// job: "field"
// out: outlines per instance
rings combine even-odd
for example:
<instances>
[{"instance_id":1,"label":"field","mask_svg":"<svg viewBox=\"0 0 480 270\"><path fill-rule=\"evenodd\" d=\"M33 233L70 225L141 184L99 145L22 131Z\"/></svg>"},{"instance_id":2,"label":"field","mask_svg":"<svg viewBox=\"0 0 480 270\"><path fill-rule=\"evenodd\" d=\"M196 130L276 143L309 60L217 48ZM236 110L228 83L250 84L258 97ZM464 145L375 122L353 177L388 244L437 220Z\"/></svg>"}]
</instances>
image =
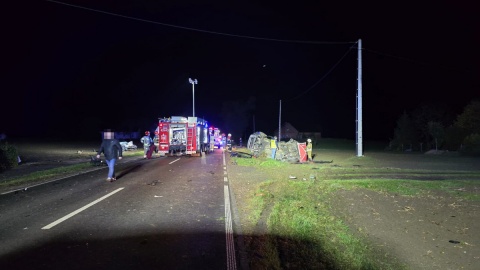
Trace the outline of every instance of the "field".
<instances>
[{"instance_id":1,"label":"field","mask_svg":"<svg viewBox=\"0 0 480 270\"><path fill-rule=\"evenodd\" d=\"M459 156L455 153L431 154L385 152L380 150L366 151L364 157L356 157L353 145L347 142L326 141L314 150L317 163L301 164L288 164L266 159L232 158L229 172L238 208L244 240L249 254L248 259L251 269L478 269L480 264L480 237L476 232L480 231L479 219L480 201L480 159Z\"/></svg>"}]
</instances>

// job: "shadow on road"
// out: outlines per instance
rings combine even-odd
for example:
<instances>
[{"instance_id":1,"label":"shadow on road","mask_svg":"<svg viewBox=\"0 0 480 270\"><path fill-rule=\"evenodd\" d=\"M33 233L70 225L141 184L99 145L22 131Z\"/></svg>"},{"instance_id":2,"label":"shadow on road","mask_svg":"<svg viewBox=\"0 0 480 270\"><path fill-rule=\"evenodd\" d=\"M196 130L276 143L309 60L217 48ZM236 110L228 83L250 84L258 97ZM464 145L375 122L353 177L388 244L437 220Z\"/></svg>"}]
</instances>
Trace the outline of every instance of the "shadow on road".
<instances>
[{"instance_id":1,"label":"shadow on road","mask_svg":"<svg viewBox=\"0 0 480 270\"><path fill-rule=\"evenodd\" d=\"M117 269L227 269L225 234L208 232L202 233L163 233L141 234L134 236L126 236L100 239L96 238L79 237L77 231L70 234L60 235L46 242L37 242L35 246L26 247L9 254L0 256L0 269ZM303 269L333 269L326 266L321 257L313 248L309 258L301 258L302 253L291 247L295 240L276 237L269 237L270 244L273 240L278 247L278 255L282 261L282 268ZM255 243L255 248L246 252L241 252L236 248L237 269L272 269L272 259L261 253L265 236L251 236L241 236L251 243ZM314 247L313 244L302 241L301 245ZM314 258L319 259L317 263L311 263ZM48 235L48 231L39 232Z\"/></svg>"}]
</instances>

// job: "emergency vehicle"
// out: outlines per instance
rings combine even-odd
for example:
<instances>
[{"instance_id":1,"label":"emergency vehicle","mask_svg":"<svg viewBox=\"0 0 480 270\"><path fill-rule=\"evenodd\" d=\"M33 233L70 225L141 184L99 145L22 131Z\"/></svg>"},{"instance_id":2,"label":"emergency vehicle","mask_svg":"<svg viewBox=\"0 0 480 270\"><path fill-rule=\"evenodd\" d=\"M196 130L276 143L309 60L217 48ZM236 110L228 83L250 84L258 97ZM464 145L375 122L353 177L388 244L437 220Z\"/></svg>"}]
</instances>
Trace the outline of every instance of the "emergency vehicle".
<instances>
[{"instance_id":1,"label":"emergency vehicle","mask_svg":"<svg viewBox=\"0 0 480 270\"><path fill-rule=\"evenodd\" d=\"M217 147L219 149L221 148L223 143L222 142L222 135L220 134L220 130L217 128L210 127L210 132L212 136L213 134L214 142L214 147Z\"/></svg>"},{"instance_id":2,"label":"emergency vehicle","mask_svg":"<svg viewBox=\"0 0 480 270\"><path fill-rule=\"evenodd\" d=\"M209 141L208 122L201 118L193 117L173 116L169 118L160 118L157 129L156 128L154 142L157 146L158 152L161 156L170 155L196 155L200 156L202 152L208 153L210 146Z\"/></svg>"}]
</instances>

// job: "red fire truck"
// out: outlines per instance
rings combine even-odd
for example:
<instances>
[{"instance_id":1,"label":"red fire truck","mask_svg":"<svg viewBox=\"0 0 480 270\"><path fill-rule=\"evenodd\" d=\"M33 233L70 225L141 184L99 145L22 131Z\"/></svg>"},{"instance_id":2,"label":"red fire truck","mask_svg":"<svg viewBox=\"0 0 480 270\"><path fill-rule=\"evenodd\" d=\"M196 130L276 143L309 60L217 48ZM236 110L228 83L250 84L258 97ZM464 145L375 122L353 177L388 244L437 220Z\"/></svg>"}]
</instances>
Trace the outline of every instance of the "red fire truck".
<instances>
[{"instance_id":1,"label":"red fire truck","mask_svg":"<svg viewBox=\"0 0 480 270\"><path fill-rule=\"evenodd\" d=\"M202 152L208 153L210 145L209 142L208 122L201 118L193 117L173 116L169 118L160 118L158 126L155 135L154 143L157 145L158 152L161 156L168 155L193 155L200 156Z\"/></svg>"}]
</instances>

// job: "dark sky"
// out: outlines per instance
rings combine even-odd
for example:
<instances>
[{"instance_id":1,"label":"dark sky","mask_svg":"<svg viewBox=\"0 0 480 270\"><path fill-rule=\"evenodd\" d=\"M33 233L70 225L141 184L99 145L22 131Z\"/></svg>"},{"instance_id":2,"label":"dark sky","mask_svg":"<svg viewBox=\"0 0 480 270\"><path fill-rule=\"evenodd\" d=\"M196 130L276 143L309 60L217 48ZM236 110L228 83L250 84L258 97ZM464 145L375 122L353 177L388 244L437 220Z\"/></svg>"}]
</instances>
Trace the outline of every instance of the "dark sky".
<instances>
[{"instance_id":1,"label":"dark sky","mask_svg":"<svg viewBox=\"0 0 480 270\"><path fill-rule=\"evenodd\" d=\"M472 99L480 97L480 15L472 4L448 1L408 2L363 1L311 4L293 2L270 4L224 1L214 4L204 4L199 1L91 1L65 0L76 7L47 1L9 3L2 8L6 14L2 26L2 86L0 131L12 136L46 135L68 137L88 136L106 128L118 130L152 130L159 117L178 115L188 116L192 114L192 86L188 81L189 76L198 80L195 90L195 114L220 127L229 127L223 116L234 106L248 118L244 133L251 134L254 115L256 129L271 135L278 126L279 100L282 100L282 121L287 121L302 131L321 131L324 137L355 138L355 112L357 81L357 51L355 42L361 37L363 44L363 94L364 140L392 138L396 120L402 113L428 103L445 105L457 115ZM246 109L248 100L255 100L253 110ZM314 41L318 43L285 42L286 40ZM254 39L238 36L259 37Z\"/></svg>"}]
</instances>

